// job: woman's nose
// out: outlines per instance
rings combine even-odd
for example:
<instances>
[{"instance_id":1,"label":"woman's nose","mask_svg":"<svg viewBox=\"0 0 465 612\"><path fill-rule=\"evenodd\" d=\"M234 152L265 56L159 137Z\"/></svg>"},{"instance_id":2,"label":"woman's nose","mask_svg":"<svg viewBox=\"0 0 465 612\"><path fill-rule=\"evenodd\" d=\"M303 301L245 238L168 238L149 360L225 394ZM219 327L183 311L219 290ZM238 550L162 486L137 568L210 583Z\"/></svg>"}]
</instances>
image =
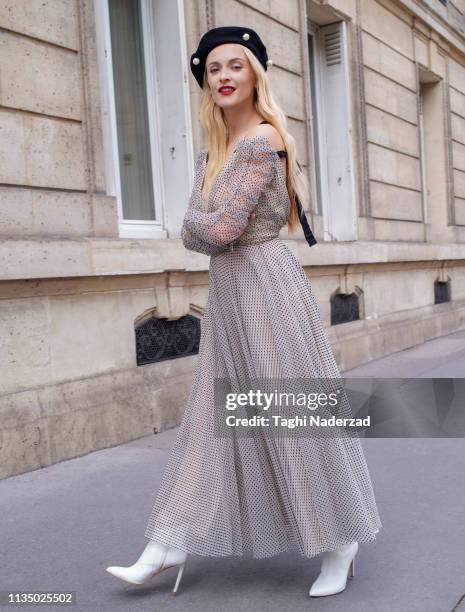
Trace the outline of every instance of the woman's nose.
<instances>
[{"instance_id":1,"label":"woman's nose","mask_svg":"<svg viewBox=\"0 0 465 612\"><path fill-rule=\"evenodd\" d=\"M224 68L220 70L220 81L228 81L229 79L229 72L228 68ZM225 84L227 83L222 83Z\"/></svg>"}]
</instances>

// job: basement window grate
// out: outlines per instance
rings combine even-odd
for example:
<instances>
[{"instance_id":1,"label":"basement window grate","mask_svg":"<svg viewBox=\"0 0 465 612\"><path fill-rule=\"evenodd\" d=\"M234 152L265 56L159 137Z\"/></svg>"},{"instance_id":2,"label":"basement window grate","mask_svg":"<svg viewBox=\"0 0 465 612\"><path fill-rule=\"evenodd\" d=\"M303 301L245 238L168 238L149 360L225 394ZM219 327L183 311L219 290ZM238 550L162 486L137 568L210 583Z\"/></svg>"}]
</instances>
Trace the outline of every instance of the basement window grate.
<instances>
[{"instance_id":1,"label":"basement window grate","mask_svg":"<svg viewBox=\"0 0 465 612\"><path fill-rule=\"evenodd\" d=\"M200 319L192 315L186 315L176 320L159 319L152 317L139 325L135 328L137 366L197 354L199 350L200 336Z\"/></svg>"},{"instance_id":2,"label":"basement window grate","mask_svg":"<svg viewBox=\"0 0 465 612\"><path fill-rule=\"evenodd\" d=\"M434 299L435 299L434 303L437 304L441 303L450 302L450 280L445 281L435 281L434 286Z\"/></svg>"},{"instance_id":3,"label":"basement window grate","mask_svg":"<svg viewBox=\"0 0 465 612\"><path fill-rule=\"evenodd\" d=\"M331 309L331 325L335 325L352 321L359 320L359 299L357 293L347 294L340 294L342 293L332 296L330 301Z\"/></svg>"}]
</instances>

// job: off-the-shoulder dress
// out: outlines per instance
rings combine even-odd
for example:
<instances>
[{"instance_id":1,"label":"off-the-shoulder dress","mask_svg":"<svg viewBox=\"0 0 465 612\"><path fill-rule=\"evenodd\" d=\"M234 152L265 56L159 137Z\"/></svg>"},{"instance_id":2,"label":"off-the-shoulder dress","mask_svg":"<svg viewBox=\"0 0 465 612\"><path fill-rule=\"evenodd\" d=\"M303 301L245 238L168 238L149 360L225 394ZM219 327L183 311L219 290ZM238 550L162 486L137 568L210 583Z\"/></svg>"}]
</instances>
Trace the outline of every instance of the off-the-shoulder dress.
<instances>
[{"instance_id":1,"label":"off-the-shoulder dress","mask_svg":"<svg viewBox=\"0 0 465 612\"><path fill-rule=\"evenodd\" d=\"M217 426L225 414L215 402L215 381L272 380L279 385L285 380L301 379L330 381L341 378L312 286L296 255L278 235L288 218L290 203L279 155L263 135L239 140L235 151L218 176L206 203L201 192L207 152L202 148L197 159L193 191L183 225L183 240L186 248L210 255L208 302L201 320L201 337L195 373L183 416L145 531L145 537L198 555L269 557L293 548L309 558L353 541L362 542L376 539L381 523L360 439L352 435L325 436L271 432L265 427L251 427L249 435L241 435L231 427L220 436ZM349 407L343 404L342 413L349 413ZM248 220L252 210L256 218Z\"/></svg>"}]
</instances>

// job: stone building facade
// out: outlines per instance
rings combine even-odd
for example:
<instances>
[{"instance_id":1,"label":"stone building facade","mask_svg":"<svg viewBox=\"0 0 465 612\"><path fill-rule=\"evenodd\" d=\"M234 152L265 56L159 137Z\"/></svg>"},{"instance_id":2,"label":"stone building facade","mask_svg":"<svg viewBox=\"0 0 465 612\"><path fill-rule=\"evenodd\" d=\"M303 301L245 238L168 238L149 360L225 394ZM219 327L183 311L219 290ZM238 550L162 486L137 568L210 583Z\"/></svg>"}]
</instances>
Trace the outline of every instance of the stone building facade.
<instances>
[{"instance_id":1,"label":"stone building facade","mask_svg":"<svg viewBox=\"0 0 465 612\"><path fill-rule=\"evenodd\" d=\"M338 363L342 370L465 327L465 0L0 0L0 330L0 477L21 473L174 426L181 418L196 361L195 338L208 294L208 257L185 250L179 235L192 183L194 158L203 141L198 116L200 90L189 70L189 59L202 33L211 27L230 24L252 26L263 38L274 65L268 74L298 145L299 160L308 174L312 191L309 219L320 244L309 250L301 232L281 235L298 256L316 292ZM152 362L140 358L146 347L153 350Z\"/></svg>"}]
</instances>

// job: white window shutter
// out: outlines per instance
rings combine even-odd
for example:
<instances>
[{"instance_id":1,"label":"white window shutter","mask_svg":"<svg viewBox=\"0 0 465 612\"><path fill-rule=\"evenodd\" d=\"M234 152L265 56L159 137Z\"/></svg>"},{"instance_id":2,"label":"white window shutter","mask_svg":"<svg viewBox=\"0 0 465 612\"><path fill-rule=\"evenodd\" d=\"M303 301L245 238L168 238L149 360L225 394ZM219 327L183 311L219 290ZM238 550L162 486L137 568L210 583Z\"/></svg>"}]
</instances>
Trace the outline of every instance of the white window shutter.
<instances>
[{"instance_id":1,"label":"white window shutter","mask_svg":"<svg viewBox=\"0 0 465 612\"><path fill-rule=\"evenodd\" d=\"M325 190L327 195L323 202L325 239L338 241L357 240L357 225L353 168L352 137L350 110L350 93L348 67L347 34L345 21L325 26L319 28L321 69L323 105L322 103L325 141L327 186Z\"/></svg>"}]
</instances>

